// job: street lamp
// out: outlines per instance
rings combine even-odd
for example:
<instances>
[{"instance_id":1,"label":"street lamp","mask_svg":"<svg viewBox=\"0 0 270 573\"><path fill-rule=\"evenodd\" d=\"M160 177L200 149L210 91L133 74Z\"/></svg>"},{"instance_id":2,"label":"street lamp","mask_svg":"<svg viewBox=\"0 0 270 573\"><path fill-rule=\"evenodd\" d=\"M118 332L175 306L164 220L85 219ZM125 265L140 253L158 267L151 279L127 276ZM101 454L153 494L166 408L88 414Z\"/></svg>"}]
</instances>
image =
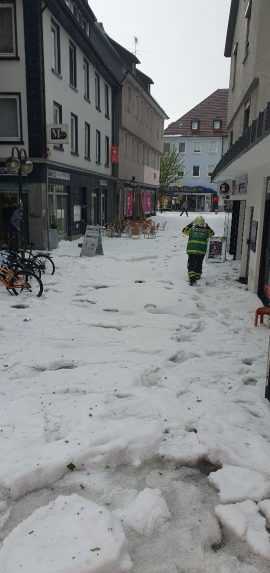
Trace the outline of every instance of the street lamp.
<instances>
[{"instance_id":1,"label":"street lamp","mask_svg":"<svg viewBox=\"0 0 270 573\"><path fill-rule=\"evenodd\" d=\"M25 175L29 175L33 170L33 165L32 161L28 158L26 150L24 148L12 147L11 157L6 161L6 166L9 172L13 173L18 175L18 188L19 202L20 206L23 203L22 198L22 177Z\"/></svg>"}]
</instances>

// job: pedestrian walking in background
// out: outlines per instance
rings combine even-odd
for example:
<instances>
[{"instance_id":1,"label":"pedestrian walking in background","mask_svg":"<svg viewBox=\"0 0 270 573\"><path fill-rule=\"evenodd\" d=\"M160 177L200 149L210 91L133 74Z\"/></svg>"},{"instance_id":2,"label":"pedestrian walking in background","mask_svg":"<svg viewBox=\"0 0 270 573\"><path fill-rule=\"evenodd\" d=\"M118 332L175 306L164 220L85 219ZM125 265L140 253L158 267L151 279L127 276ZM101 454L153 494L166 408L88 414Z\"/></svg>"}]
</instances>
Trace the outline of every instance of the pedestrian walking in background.
<instances>
[{"instance_id":1,"label":"pedestrian walking in background","mask_svg":"<svg viewBox=\"0 0 270 573\"><path fill-rule=\"evenodd\" d=\"M23 207L20 205L15 208L10 218L9 225L9 237L10 247L16 249L19 247L21 230L23 221Z\"/></svg>"},{"instance_id":2,"label":"pedestrian walking in background","mask_svg":"<svg viewBox=\"0 0 270 573\"><path fill-rule=\"evenodd\" d=\"M188 237L187 251L188 257L188 273L190 285L192 285L201 278L203 262L207 249L209 238L214 235L214 231L207 224L202 216L199 216L191 223L182 230L183 234Z\"/></svg>"},{"instance_id":3,"label":"pedestrian walking in background","mask_svg":"<svg viewBox=\"0 0 270 573\"><path fill-rule=\"evenodd\" d=\"M185 200L181 203L180 208L181 211L180 216L182 216L185 212L187 217L188 217L188 204L187 200Z\"/></svg>"}]
</instances>

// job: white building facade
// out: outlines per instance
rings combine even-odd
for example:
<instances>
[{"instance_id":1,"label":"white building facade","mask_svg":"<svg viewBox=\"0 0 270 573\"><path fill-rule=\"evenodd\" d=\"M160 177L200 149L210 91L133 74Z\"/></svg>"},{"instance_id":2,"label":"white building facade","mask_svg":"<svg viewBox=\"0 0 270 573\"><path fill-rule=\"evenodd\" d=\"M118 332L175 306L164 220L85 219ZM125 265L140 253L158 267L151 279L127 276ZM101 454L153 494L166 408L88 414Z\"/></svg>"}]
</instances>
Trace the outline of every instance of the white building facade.
<instances>
[{"instance_id":1,"label":"white building facade","mask_svg":"<svg viewBox=\"0 0 270 573\"><path fill-rule=\"evenodd\" d=\"M218 195L218 186L210 180L214 170L227 148L227 142L226 119L228 90L217 90L197 106L167 128L164 135L164 152L174 151L180 155L182 170L182 175L177 186L178 190L177 194L181 199L187 198L190 211L210 211L213 207L213 198Z\"/></svg>"},{"instance_id":2,"label":"white building facade","mask_svg":"<svg viewBox=\"0 0 270 573\"><path fill-rule=\"evenodd\" d=\"M249 289L257 293L266 304L270 304L270 130L270 62L269 43L270 3L266 0L232 0L224 55L231 58L231 69L228 114L228 130L230 134L230 148L214 171L214 179L218 184L227 183L233 203L233 208L230 253L240 261L240 280L248 285Z\"/></svg>"}]
</instances>

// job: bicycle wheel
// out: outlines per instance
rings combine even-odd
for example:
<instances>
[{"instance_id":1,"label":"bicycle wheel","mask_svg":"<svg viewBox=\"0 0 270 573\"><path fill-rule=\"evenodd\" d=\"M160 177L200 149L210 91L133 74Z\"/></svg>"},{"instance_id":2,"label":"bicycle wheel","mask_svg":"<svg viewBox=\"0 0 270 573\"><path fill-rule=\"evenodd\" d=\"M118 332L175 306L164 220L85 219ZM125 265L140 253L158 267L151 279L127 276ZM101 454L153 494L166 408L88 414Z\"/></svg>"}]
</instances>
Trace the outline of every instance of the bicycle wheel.
<instances>
[{"instance_id":1,"label":"bicycle wheel","mask_svg":"<svg viewBox=\"0 0 270 573\"><path fill-rule=\"evenodd\" d=\"M46 273L53 275L54 275L55 271L55 266L54 262L51 257L47 254L40 253L37 255L33 256L32 261L40 268L41 272Z\"/></svg>"},{"instance_id":2,"label":"bicycle wheel","mask_svg":"<svg viewBox=\"0 0 270 573\"><path fill-rule=\"evenodd\" d=\"M43 290L43 284L40 278L31 271L24 269L22 270L18 270L14 273L14 277L13 277L11 286L13 291L17 294L32 295L38 297L42 296Z\"/></svg>"}]
</instances>

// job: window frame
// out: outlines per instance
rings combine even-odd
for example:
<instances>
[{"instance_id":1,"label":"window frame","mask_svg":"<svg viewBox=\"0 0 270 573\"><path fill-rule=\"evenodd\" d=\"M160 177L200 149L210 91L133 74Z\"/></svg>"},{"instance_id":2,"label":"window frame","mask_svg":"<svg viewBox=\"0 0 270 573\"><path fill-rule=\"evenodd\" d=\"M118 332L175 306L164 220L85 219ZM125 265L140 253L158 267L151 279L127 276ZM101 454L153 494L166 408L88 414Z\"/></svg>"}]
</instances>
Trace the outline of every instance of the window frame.
<instances>
[{"instance_id":1,"label":"window frame","mask_svg":"<svg viewBox=\"0 0 270 573\"><path fill-rule=\"evenodd\" d=\"M193 165L192 176L196 178L199 178L200 176L200 165ZM198 175L195 175L194 173L194 169L197 168L198 170Z\"/></svg>"},{"instance_id":2,"label":"window frame","mask_svg":"<svg viewBox=\"0 0 270 573\"><path fill-rule=\"evenodd\" d=\"M88 102L90 102L90 64L87 58L85 56L83 59L84 84L84 99Z\"/></svg>"},{"instance_id":3,"label":"window frame","mask_svg":"<svg viewBox=\"0 0 270 573\"><path fill-rule=\"evenodd\" d=\"M110 140L109 136L105 136L105 167L109 168L110 166Z\"/></svg>"},{"instance_id":4,"label":"window frame","mask_svg":"<svg viewBox=\"0 0 270 573\"><path fill-rule=\"evenodd\" d=\"M222 129L222 120L218 118L217 118L213 120L213 129L214 131L218 131ZM219 127L215 127L215 123L216 123L219 122Z\"/></svg>"},{"instance_id":5,"label":"window frame","mask_svg":"<svg viewBox=\"0 0 270 573\"><path fill-rule=\"evenodd\" d=\"M20 144L24 144L23 137L23 131L22 114L21 93L17 92L0 92L0 100L3 99L16 99L17 103L17 113L18 133L18 137L14 138L15 137L9 138L1 138L0 136L0 145Z\"/></svg>"},{"instance_id":6,"label":"window frame","mask_svg":"<svg viewBox=\"0 0 270 573\"><path fill-rule=\"evenodd\" d=\"M209 154L217 154L218 152L218 141L216 140L212 141L210 141L209 150ZM215 150L210 148L213 146L213 148L215 144Z\"/></svg>"},{"instance_id":7,"label":"window frame","mask_svg":"<svg viewBox=\"0 0 270 573\"><path fill-rule=\"evenodd\" d=\"M183 142L179 142L179 144L178 149L179 153L186 153L186 143L185 141ZM184 147L184 151L181 151L180 148L181 145L185 146Z\"/></svg>"},{"instance_id":8,"label":"window frame","mask_svg":"<svg viewBox=\"0 0 270 573\"><path fill-rule=\"evenodd\" d=\"M53 64L53 62L51 68L53 73L57 75L57 76L61 76L61 42L60 27L56 21L52 19L51 22L51 32L56 32L56 43L57 55L56 62L57 60L57 65L56 69L54 69ZM54 54L53 53L54 57L56 56L55 52Z\"/></svg>"},{"instance_id":9,"label":"window frame","mask_svg":"<svg viewBox=\"0 0 270 573\"><path fill-rule=\"evenodd\" d=\"M200 129L200 120L198 119L192 119L191 122L191 131L196 132L198 132ZM193 127L193 123L194 124L197 123L197 128Z\"/></svg>"},{"instance_id":10,"label":"window frame","mask_svg":"<svg viewBox=\"0 0 270 573\"><path fill-rule=\"evenodd\" d=\"M0 60L10 60L19 59L18 52L18 48L17 25L17 18L16 1L14 0L1 0L0 3L0 10L2 6L3 7L10 7L12 11L12 25L13 47L13 51L9 53L10 52L5 52L1 53L0 51Z\"/></svg>"},{"instance_id":11,"label":"window frame","mask_svg":"<svg viewBox=\"0 0 270 573\"><path fill-rule=\"evenodd\" d=\"M90 161L91 161L91 124L90 124L87 122L85 122L85 141L84 156L85 160ZM87 140L86 138L87 135ZM88 150L88 154L87 152Z\"/></svg>"},{"instance_id":12,"label":"window frame","mask_svg":"<svg viewBox=\"0 0 270 573\"><path fill-rule=\"evenodd\" d=\"M71 88L76 90L77 88L77 49L75 44L70 40L69 43L69 84ZM72 61L71 54L73 53L74 55L74 69L72 69L71 63ZM72 74L74 71L74 78L75 82L73 84L72 81Z\"/></svg>"},{"instance_id":13,"label":"window frame","mask_svg":"<svg viewBox=\"0 0 270 573\"><path fill-rule=\"evenodd\" d=\"M245 53L243 63L244 64L248 58L250 45L250 28L252 12L252 6L253 0L249 0L248 3L245 13L246 25L245 47Z\"/></svg>"},{"instance_id":14,"label":"window frame","mask_svg":"<svg viewBox=\"0 0 270 573\"><path fill-rule=\"evenodd\" d=\"M100 81L100 76L97 71L96 73L95 71L95 106L97 111L101 112L101 98Z\"/></svg>"},{"instance_id":15,"label":"window frame","mask_svg":"<svg viewBox=\"0 0 270 573\"><path fill-rule=\"evenodd\" d=\"M236 42L233 49L233 63L232 82L232 90L234 90L236 83L237 66L238 62L238 42Z\"/></svg>"},{"instance_id":16,"label":"window frame","mask_svg":"<svg viewBox=\"0 0 270 573\"><path fill-rule=\"evenodd\" d=\"M194 141L193 144L193 153L197 153L195 154L201 153L201 142L199 141ZM197 146L197 150L196 148Z\"/></svg>"},{"instance_id":17,"label":"window frame","mask_svg":"<svg viewBox=\"0 0 270 573\"><path fill-rule=\"evenodd\" d=\"M106 82L105 85L104 89L105 95L105 117L108 119L110 119L110 93L109 86Z\"/></svg>"},{"instance_id":18,"label":"window frame","mask_svg":"<svg viewBox=\"0 0 270 573\"><path fill-rule=\"evenodd\" d=\"M79 156L78 145L78 117L76 114L72 113L71 112L70 119L70 127L71 127L70 131L71 153L73 155ZM73 149L73 130L72 128L73 120L75 120L75 149Z\"/></svg>"},{"instance_id":19,"label":"window frame","mask_svg":"<svg viewBox=\"0 0 270 573\"><path fill-rule=\"evenodd\" d=\"M99 165L101 164L101 134L100 130L96 129L96 164Z\"/></svg>"}]
</instances>

